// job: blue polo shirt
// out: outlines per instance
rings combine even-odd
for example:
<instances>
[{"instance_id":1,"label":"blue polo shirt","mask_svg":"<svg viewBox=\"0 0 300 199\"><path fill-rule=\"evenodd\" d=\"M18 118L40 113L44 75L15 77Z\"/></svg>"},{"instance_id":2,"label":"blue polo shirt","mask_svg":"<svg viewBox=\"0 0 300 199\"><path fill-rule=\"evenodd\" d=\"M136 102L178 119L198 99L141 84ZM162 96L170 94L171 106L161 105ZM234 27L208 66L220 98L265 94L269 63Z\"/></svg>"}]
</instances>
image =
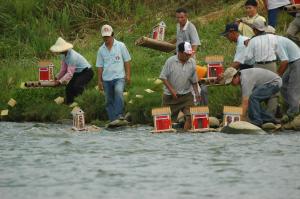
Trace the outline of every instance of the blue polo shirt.
<instances>
[{"instance_id":1,"label":"blue polo shirt","mask_svg":"<svg viewBox=\"0 0 300 199\"><path fill-rule=\"evenodd\" d=\"M99 48L97 55L96 67L102 67L103 69L103 73L102 77L104 81L110 81L115 79L124 78L125 76L124 62L127 62L131 60L131 58L127 49L124 43L116 40L114 38L113 45L110 51L109 50L106 46L105 43Z\"/></svg>"},{"instance_id":2,"label":"blue polo shirt","mask_svg":"<svg viewBox=\"0 0 300 199\"><path fill-rule=\"evenodd\" d=\"M70 49L65 57L64 54L62 57L64 62L69 66L76 66L75 73L79 73L83 71L86 68L90 68L91 66L87 60L80 54L79 53L72 49Z\"/></svg>"},{"instance_id":3,"label":"blue polo shirt","mask_svg":"<svg viewBox=\"0 0 300 199\"><path fill-rule=\"evenodd\" d=\"M288 62L292 62L298 60L296 59L300 59L300 50L298 46L294 42L287 38L282 36L277 36L278 40L278 45L282 47L282 49L284 52L285 56L286 57L281 60L288 60Z\"/></svg>"}]
</instances>

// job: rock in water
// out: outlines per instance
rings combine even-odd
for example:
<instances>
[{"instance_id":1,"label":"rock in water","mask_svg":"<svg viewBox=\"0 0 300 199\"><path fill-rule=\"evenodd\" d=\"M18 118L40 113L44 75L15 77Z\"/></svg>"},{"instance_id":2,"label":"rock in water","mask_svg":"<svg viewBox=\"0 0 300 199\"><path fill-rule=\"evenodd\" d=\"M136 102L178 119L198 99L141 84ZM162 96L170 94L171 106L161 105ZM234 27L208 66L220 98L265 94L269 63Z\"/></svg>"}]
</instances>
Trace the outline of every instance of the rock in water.
<instances>
[{"instance_id":1,"label":"rock in water","mask_svg":"<svg viewBox=\"0 0 300 199\"><path fill-rule=\"evenodd\" d=\"M210 128L216 128L220 127L220 123L218 119L215 117L209 117L209 124Z\"/></svg>"},{"instance_id":2,"label":"rock in water","mask_svg":"<svg viewBox=\"0 0 300 199\"><path fill-rule=\"evenodd\" d=\"M111 122L106 125L106 128L114 128L123 126L127 126L129 123L127 120L123 119L118 119L116 120L115 120Z\"/></svg>"},{"instance_id":3,"label":"rock in water","mask_svg":"<svg viewBox=\"0 0 300 199\"><path fill-rule=\"evenodd\" d=\"M290 122L292 127L293 127L293 130L299 131L300 129L300 116L298 116L294 118L293 121Z\"/></svg>"},{"instance_id":4,"label":"rock in water","mask_svg":"<svg viewBox=\"0 0 300 199\"><path fill-rule=\"evenodd\" d=\"M231 134L265 134L265 132L260 128L248 122L242 121L238 121L230 124L229 125L222 128L221 132Z\"/></svg>"},{"instance_id":5,"label":"rock in water","mask_svg":"<svg viewBox=\"0 0 300 199\"><path fill-rule=\"evenodd\" d=\"M262 125L262 129L266 131L269 131L273 132L278 130L282 127L281 126L280 124L276 124L269 122L270 123L266 123Z\"/></svg>"}]
</instances>

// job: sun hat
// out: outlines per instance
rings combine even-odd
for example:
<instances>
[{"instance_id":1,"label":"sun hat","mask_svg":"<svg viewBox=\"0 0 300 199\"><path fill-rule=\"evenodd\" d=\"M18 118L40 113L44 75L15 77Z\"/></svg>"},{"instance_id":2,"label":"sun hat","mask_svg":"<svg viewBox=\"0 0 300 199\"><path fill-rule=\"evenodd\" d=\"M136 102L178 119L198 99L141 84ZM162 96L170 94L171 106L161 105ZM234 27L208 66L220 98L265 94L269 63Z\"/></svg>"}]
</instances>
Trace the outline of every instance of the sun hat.
<instances>
[{"instance_id":1,"label":"sun hat","mask_svg":"<svg viewBox=\"0 0 300 199\"><path fill-rule=\"evenodd\" d=\"M222 36L226 36L230 31L233 31L238 32L238 25L234 23L230 23L226 25L225 30L225 31L221 33Z\"/></svg>"},{"instance_id":2,"label":"sun hat","mask_svg":"<svg viewBox=\"0 0 300 199\"><path fill-rule=\"evenodd\" d=\"M231 83L234 76L235 75L236 75L238 71L234 68L232 67L230 67L226 69L223 75L223 83L225 84L229 84Z\"/></svg>"},{"instance_id":3,"label":"sun hat","mask_svg":"<svg viewBox=\"0 0 300 199\"><path fill-rule=\"evenodd\" d=\"M111 26L106 24L104 25L103 25L101 29L101 33L102 37L108 36L112 36L113 30Z\"/></svg>"},{"instance_id":4,"label":"sun hat","mask_svg":"<svg viewBox=\"0 0 300 199\"><path fill-rule=\"evenodd\" d=\"M263 32L266 31L267 28L266 23L266 22L259 18L255 19L252 25L252 28L255 29L256 29Z\"/></svg>"},{"instance_id":5,"label":"sun hat","mask_svg":"<svg viewBox=\"0 0 300 199\"><path fill-rule=\"evenodd\" d=\"M73 48L73 45L72 44L67 42L63 39L60 37L59 37L56 42L52 47L51 45L50 51L53 52L57 52L57 53L66 51Z\"/></svg>"},{"instance_id":6,"label":"sun hat","mask_svg":"<svg viewBox=\"0 0 300 199\"><path fill-rule=\"evenodd\" d=\"M268 25L265 31L267 33L275 34L276 33L276 29L272 26L270 25Z\"/></svg>"}]
</instances>

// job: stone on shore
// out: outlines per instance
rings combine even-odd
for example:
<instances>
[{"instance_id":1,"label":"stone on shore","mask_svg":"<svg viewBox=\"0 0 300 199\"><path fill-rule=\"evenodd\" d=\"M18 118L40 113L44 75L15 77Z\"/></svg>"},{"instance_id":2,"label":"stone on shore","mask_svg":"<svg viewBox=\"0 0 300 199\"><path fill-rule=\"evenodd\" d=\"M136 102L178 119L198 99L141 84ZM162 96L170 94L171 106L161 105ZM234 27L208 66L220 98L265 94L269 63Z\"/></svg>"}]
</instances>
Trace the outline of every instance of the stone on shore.
<instances>
[{"instance_id":1,"label":"stone on shore","mask_svg":"<svg viewBox=\"0 0 300 199\"><path fill-rule=\"evenodd\" d=\"M221 132L231 134L265 134L265 131L260 128L259 127L252 124L248 122L242 121L238 121L230 124L229 125L222 128Z\"/></svg>"},{"instance_id":2,"label":"stone on shore","mask_svg":"<svg viewBox=\"0 0 300 199\"><path fill-rule=\"evenodd\" d=\"M220 127L220 123L218 119L215 117L209 117L209 124L210 128L216 128Z\"/></svg>"}]
</instances>

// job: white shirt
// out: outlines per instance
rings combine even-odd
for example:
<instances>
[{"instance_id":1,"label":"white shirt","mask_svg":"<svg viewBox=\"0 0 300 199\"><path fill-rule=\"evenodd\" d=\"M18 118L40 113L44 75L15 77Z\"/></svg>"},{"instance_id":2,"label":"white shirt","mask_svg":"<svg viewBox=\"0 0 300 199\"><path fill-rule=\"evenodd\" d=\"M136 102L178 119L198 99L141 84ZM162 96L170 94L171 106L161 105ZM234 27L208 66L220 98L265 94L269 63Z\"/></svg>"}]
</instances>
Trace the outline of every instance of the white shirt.
<instances>
[{"instance_id":1,"label":"white shirt","mask_svg":"<svg viewBox=\"0 0 300 199\"><path fill-rule=\"evenodd\" d=\"M249 38L245 36L239 35L237 42L236 51L234 58L234 62L238 62L242 64L254 65L253 61L246 61L245 63L245 56L246 46L244 45L244 41L248 40Z\"/></svg>"},{"instance_id":2,"label":"white shirt","mask_svg":"<svg viewBox=\"0 0 300 199\"><path fill-rule=\"evenodd\" d=\"M278 46L278 40L276 35L270 34L265 34L257 36L256 36L249 41L248 46L246 49L245 56L245 60L249 60L254 59L255 62L259 62L274 61L276 60L276 56L277 54L281 61L282 59L285 55L282 48Z\"/></svg>"},{"instance_id":3,"label":"white shirt","mask_svg":"<svg viewBox=\"0 0 300 199\"><path fill-rule=\"evenodd\" d=\"M290 0L268 0L268 10L269 10L277 8L290 4Z\"/></svg>"}]
</instances>

